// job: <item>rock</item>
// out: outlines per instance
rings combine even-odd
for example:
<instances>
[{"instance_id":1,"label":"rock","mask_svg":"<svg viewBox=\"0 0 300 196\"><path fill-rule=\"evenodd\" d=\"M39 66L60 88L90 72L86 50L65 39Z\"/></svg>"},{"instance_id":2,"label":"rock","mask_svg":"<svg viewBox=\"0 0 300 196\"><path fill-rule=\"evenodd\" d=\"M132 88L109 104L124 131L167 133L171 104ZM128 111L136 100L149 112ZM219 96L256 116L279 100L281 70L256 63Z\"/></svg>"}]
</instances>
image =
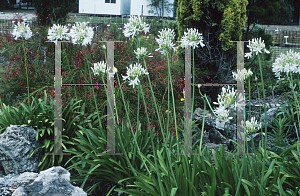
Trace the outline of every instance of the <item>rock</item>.
<instances>
[{"instance_id":1,"label":"rock","mask_svg":"<svg viewBox=\"0 0 300 196\"><path fill-rule=\"evenodd\" d=\"M26 172L38 172L38 165L43 155L40 149L36 151L30 159L27 158L33 150L41 144L39 141L36 141L36 131L32 127L28 126L14 125L10 125L0 136L0 161L4 169L6 175L11 174L18 174Z\"/></svg>"},{"instance_id":2,"label":"rock","mask_svg":"<svg viewBox=\"0 0 300 196\"><path fill-rule=\"evenodd\" d=\"M7 195L11 196L14 191L19 187L21 186L25 186L31 183L36 179L38 175L37 173L30 172L26 172L19 175L15 174L10 174L4 177L5 178L0 178L0 194L1 196L5 196Z\"/></svg>"},{"instance_id":3,"label":"rock","mask_svg":"<svg viewBox=\"0 0 300 196\"><path fill-rule=\"evenodd\" d=\"M274 124L273 120L276 116L277 110L279 108L270 108L272 109L268 109L266 112L267 126L268 127L275 126L275 122ZM264 130L265 124L265 114L264 112L261 116L259 123L262 123L262 127Z\"/></svg>"},{"instance_id":4,"label":"rock","mask_svg":"<svg viewBox=\"0 0 300 196\"><path fill-rule=\"evenodd\" d=\"M32 195L37 196L45 196L43 195L52 196L87 196L87 194L82 189L78 187L74 187L70 182L70 174L67 170L62 167L58 166L54 167L53 167L41 172L40 173L36 179L31 183L24 186L22 186L16 189L12 196L28 196Z\"/></svg>"}]
</instances>

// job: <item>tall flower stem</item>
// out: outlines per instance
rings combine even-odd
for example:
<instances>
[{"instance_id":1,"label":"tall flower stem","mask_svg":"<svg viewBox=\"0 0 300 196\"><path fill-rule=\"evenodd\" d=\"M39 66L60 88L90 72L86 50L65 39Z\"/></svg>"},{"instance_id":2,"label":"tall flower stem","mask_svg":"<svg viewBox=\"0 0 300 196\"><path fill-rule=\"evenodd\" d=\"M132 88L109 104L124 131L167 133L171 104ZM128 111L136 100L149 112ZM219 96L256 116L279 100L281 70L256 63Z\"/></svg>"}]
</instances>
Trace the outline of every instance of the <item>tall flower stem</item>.
<instances>
[{"instance_id":1,"label":"tall flower stem","mask_svg":"<svg viewBox=\"0 0 300 196\"><path fill-rule=\"evenodd\" d=\"M288 74L287 74L289 82L290 82L292 90L293 90L293 93L295 101L297 104L298 111L297 114L299 127L300 127L300 123L299 112L300 111L299 102L296 94L294 88L293 80L291 72L289 74L290 74L290 78L288 75Z\"/></svg>"},{"instance_id":2,"label":"tall flower stem","mask_svg":"<svg viewBox=\"0 0 300 196\"><path fill-rule=\"evenodd\" d=\"M266 104L265 95L264 84L262 70L260 58L259 52L257 56L258 58L260 70L260 73L262 82L263 96L264 102L264 106L265 122L264 120L265 124L265 141L264 146L265 144L264 148L265 146L264 153L264 158L262 170L261 181L261 188L263 187L262 182L263 184L263 176L266 158L266 149L267 135L267 131L266 114ZM264 193L262 189L261 192L262 193ZM263 141L262 144L263 146Z\"/></svg>"},{"instance_id":3,"label":"tall flower stem","mask_svg":"<svg viewBox=\"0 0 300 196\"><path fill-rule=\"evenodd\" d=\"M191 115L193 114L194 102L195 87L195 70L194 55L194 49L192 46L193 60L193 97L192 102Z\"/></svg>"},{"instance_id":4,"label":"tall flower stem","mask_svg":"<svg viewBox=\"0 0 300 196\"><path fill-rule=\"evenodd\" d=\"M94 101L97 114L100 127L102 128L101 121L99 114L97 103L94 90L94 87L92 86L92 89ZM92 78L89 66L90 62L88 61L86 53L84 51L84 56L86 57L84 57L86 61L87 65L90 78L90 81L92 85L92 79Z\"/></svg>"},{"instance_id":5,"label":"tall flower stem","mask_svg":"<svg viewBox=\"0 0 300 196\"><path fill-rule=\"evenodd\" d=\"M149 75L149 74L147 75L151 91L153 99L155 106L156 111L158 118L160 126L161 132L164 138L164 133L159 112L157 105L157 104L153 90L151 83L151 81ZM168 160L170 165L172 165L170 157L171 157L170 152L167 148L166 140L162 140L164 141L164 146L168 153ZM144 65L146 70L148 70L146 64L145 58L143 56ZM156 167L158 170L156 163L156 156L154 151L153 154L154 152L155 162ZM179 145L177 145L177 151L179 154ZM171 172L172 173L174 180L175 178L175 177L172 169ZM179 162L180 160L180 156L178 156ZM159 183L161 183L160 179L158 179ZM152 143L153 147L155 146ZM161 189L161 184L159 184L160 186ZM177 135L177 131L176 129L176 133Z\"/></svg>"},{"instance_id":6,"label":"tall flower stem","mask_svg":"<svg viewBox=\"0 0 300 196\"><path fill-rule=\"evenodd\" d=\"M29 88L28 73L28 68L26 55L25 44L25 40L24 38L23 47L24 54L25 62L24 60L25 64L26 73L27 81L27 85L28 99L28 104L30 104L29 93Z\"/></svg>"},{"instance_id":7,"label":"tall flower stem","mask_svg":"<svg viewBox=\"0 0 300 196\"><path fill-rule=\"evenodd\" d=\"M170 69L169 58L168 54L167 52L168 67L168 71L169 79L171 86L172 97L173 105L173 110L175 125L176 136L177 142L179 141L178 136L176 116L175 106L174 95L172 82ZM179 147L177 144L177 153L179 153ZM169 107L168 109L168 115L169 113ZM169 96L168 99L169 101ZM169 94L169 91L168 92Z\"/></svg>"},{"instance_id":8,"label":"tall flower stem","mask_svg":"<svg viewBox=\"0 0 300 196\"><path fill-rule=\"evenodd\" d=\"M251 119L251 91L250 80L250 76L248 80L249 92L249 96L248 94L249 98L249 119Z\"/></svg>"}]
</instances>

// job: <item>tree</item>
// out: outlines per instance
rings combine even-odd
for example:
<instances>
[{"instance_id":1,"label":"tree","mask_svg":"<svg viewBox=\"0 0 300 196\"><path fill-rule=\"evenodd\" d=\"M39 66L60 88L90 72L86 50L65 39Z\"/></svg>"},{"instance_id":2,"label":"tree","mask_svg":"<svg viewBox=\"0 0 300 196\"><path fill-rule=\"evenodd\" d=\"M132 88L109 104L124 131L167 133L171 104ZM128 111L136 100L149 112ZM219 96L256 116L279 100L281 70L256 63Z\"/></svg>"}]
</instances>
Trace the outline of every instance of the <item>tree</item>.
<instances>
[{"instance_id":1,"label":"tree","mask_svg":"<svg viewBox=\"0 0 300 196\"><path fill-rule=\"evenodd\" d=\"M150 4L146 6L151 7L151 10L147 11L150 13L154 13L154 11L156 11L156 15L163 18L164 14L164 10L166 9L167 13L170 13L173 8L174 4L175 3L169 3L169 0L147 0L150 1Z\"/></svg>"},{"instance_id":2,"label":"tree","mask_svg":"<svg viewBox=\"0 0 300 196\"><path fill-rule=\"evenodd\" d=\"M51 24L55 23L64 24L66 21L69 12L70 2L72 1L66 0L53 0L49 1L41 0L33 0L34 5L36 9L36 13L38 16L39 25L43 25L42 26Z\"/></svg>"},{"instance_id":3,"label":"tree","mask_svg":"<svg viewBox=\"0 0 300 196\"><path fill-rule=\"evenodd\" d=\"M203 34L203 38L206 45L205 47L195 49L195 54L196 58L195 63L196 75L198 75L200 79L195 83L237 83L232 80L232 68L236 63L236 43L229 42L230 40L237 41L242 39L242 31L245 26L246 20L246 7L248 3L247 0L178 0L177 19L179 35L178 42L180 40L184 32L188 28L195 28ZM200 90L210 95L212 101L217 101L217 96L220 89L217 87L206 87ZM180 57L184 59L183 54L184 54L183 50L177 52Z\"/></svg>"},{"instance_id":4,"label":"tree","mask_svg":"<svg viewBox=\"0 0 300 196\"><path fill-rule=\"evenodd\" d=\"M8 0L0 0L0 11L5 10L8 6Z\"/></svg>"}]
</instances>

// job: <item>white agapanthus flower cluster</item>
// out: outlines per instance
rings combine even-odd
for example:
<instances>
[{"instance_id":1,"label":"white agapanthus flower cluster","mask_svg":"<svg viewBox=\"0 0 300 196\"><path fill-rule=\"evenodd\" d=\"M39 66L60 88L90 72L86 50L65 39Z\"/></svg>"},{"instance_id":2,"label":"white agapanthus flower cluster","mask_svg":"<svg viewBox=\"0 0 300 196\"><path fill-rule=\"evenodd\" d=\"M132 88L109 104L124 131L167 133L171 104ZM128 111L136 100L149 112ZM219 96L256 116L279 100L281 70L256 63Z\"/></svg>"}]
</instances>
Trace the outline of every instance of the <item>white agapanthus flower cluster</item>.
<instances>
[{"instance_id":1,"label":"white agapanthus flower cluster","mask_svg":"<svg viewBox=\"0 0 300 196\"><path fill-rule=\"evenodd\" d=\"M248 71L244 68L245 69L239 70L236 71L238 72L232 72L233 76L234 79L238 81L245 81L243 80L251 76L253 73L250 68Z\"/></svg>"},{"instance_id":2,"label":"white agapanthus flower cluster","mask_svg":"<svg viewBox=\"0 0 300 196\"><path fill-rule=\"evenodd\" d=\"M157 43L159 44L159 48L154 51L159 51L163 54L165 55L169 50L169 49L173 49L175 53L177 47L173 47L176 45L172 43L172 42L175 37L175 34L173 28L172 30L168 28L167 30L166 28L159 31L160 36L159 34L158 37L160 38L156 38Z\"/></svg>"},{"instance_id":3,"label":"white agapanthus flower cluster","mask_svg":"<svg viewBox=\"0 0 300 196\"><path fill-rule=\"evenodd\" d=\"M236 94L233 86L231 89L230 87L228 88L223 87L222 90L221 94L219 94L217 99L218 101L218 103L214 102L213 103L220 106L224 106L226 108L230 107L231 105L235 103L235 98Z\"/></svg>"},{"instance_id":4,"label":"white agapanthus flower cluster","mask_svg":"<svg viewBox=\"0 0 300 196\"><path fill-rule=\"evenodd\" d=\"M236 94L234 88L230 89L230 86L228 89L224 87L223 86L221 94L219 94L217 100L218 98L218 104L217 102L213 102L214 104L219 105L214 111L218 118L223 121L226 122L233 118L232 117L228 117L229 115L229 110L226 108L232 107L232 106L235 102L235 96Z\"/></svg>"},{"instance_id":5,"label":"white agapanthus flower cluster","mask_svg":"<svg viewBox=\"0 0 300 196\"><path fill-rule=\"evenodd\" d=\"M194 29L190 28L192 29L188 29L187 28L188 32L184 32L184 35L181 40L182 41L181 44L182 48L184 48L188 46L189 44L195 49L200 44L201 47L204 47L202 34L199 33L197 29Z\"/></svg>"},{"instance_id":6,"label":"white agapanthus flower cluster","mask_svg":"<svg viewBox=\"0 0 300 196\"><path fill-rule=\"evenodd\" d=\"M267 49L266 51L264 40L262 41L261 42L261 38L255 38L257 39L252 39L252 41L249 40L249 45L246 46L250 49L250 52L249 53L245 53L245 57L249 58L253 58L252 57L253 54L258 55L258 53L263 53L261 52L270 53Z\"/></svg>"},{"instance_id":7,"label":"white agapanthus flower cluster","mask_svg":"<svg viewBox=\"0 0 300 196\"><path fill-rule=\"evenodd\" d=\"M251 121L246 121L245 129L246 133L250 133L255 132L260 129L262 125L261 123L259 124L258 124L256 119L255 121L255 117L251 117Z\"/></svg>"},{"instance_id":8,"label":"white agapanthus flower cluster","mask_svg":"<svg viewBox=\"0 0 300 196\"><path fill-rule=\"evenodd\" d=\"M134 52L137 58L138 59L142 58L148 56L148 57L152 57L154 56L149 56L147 55L151 55L152 54L147 52L147 48L143 47L139 48L136 49L138 50L134 50Z\"/></svg>"},{"instance_id":9,"label":"white agapanthus flower cluster","mask_svg":"<svg viewBox=\"0 0 300 196\"><path fill-rule=\"evenodd\" d=\"M129 80L129 85L133 85L133 89L135 86L136 85L138 85L140 81L139 78L140 76L144 74L147 75L149 74L146 69L142 68L141 64L139 64L137 63L132 66L132 64L131 64L129 69L127 66L127 76L123 76L122 74L123 80Z\"/></svg>"},{"instance_id":10,"label":"white agapanthus flower cluster","mask_svg":"<svg viewBox=\"0 0 300 196\"><path fill-rule=\"evenodd\" d=\"M234 117L228 117L229 115L229 111L225 106L221 106L217 108L213 111L217 114L217 115L220 120L224 122L226 122L233 118Z\"/></svg>"},{"instance_id":11,"label":"white agapanthus flower cluster","mask_svg":"<svg viewBox=\"0 0 300 196\"><path fill-rule=\"evenodd\" d=\"M69 35L72 39L72 43L76 44L80 44L85 45L90 44L93 38L94 34L93 28L92 27L88 27L86 22L81 22L83 23L78 23L74 26L71 27Z\"/></svg>"},{"instance_id":12,"label":"white agapanthus flower cluster","mask_svg":"<svg viewBox=\"0 0 300 196\"><path fill-rule=\"evenodd\" d=\"M25 24L25 22L20 23L19 21L17 25L14 25L14 30L13 28L12 34L14 37L16 41L20 36L20 38L24 37L27 40L32 37L32 32L29 26L27 25L29 24Z\"/></svg>"},{"instance_id":13,"label":"white agapanthus flower cluster","mask_svg":"<svg viewBox=\"0 0 300 196\"><path fill-rule=\"evenodd\" d=\"M289 74L289 72L295 73L299 73L300 75L300 53L298 52L294 52L291 50L286 53L288 54L282 54L277 58L276 59L272 66L272 71L274 72L276 77L278 77L279 80L281 76L280 72L285 72L283 73Z\"/></svg>"},{"instance_id":14,"label":"white agapanthus flower cluster","mask_svg":"<svg viewBox=\"0 0 300 196\"><path fill-rule=\"evenodd\" d=\"M108 73L109 75L109 80L112 77L114 77L114 75L117 71L116 67L113 67L113 72L111 73L108 71L112 68L109 67L108 69L105 62L104 61L100 61L102 62L94 63L94 69L92 66L91 68L95 76L98 75L102 76L100 77L106 76L104 75Z\"/></svg>"},{"instance_id":15,"label":"white agapanthus flower cluster","mask_svg":"<svg viewBox=\"0 0 300 196\"><path fill-rule=\"evenodd\" d=\"M53 27L49 28L48 33L48 37L47 37L50 41L54 41L55 43L56 45L57 43L57 41L68 40L70 39L67 32L68 32L68 30L67 26L63 26L58 24L59 25L54 24Z\"/></svg>"},{"instance_id":16,"label":"white agapanthus flower cluster","mask_svg":"<svg viewBox=\"0 0 300 196\"><path fill-rule=\"evenodd\" d=\"M149 25L144 22L142 22L142 20L140 16L130 16L129 21L127 24L125 24L123 32L125 37L135 37L137 33L137 32L141 32L144 31L146 35L148 33L150 28Z\"/></svg>"}]
</instances>

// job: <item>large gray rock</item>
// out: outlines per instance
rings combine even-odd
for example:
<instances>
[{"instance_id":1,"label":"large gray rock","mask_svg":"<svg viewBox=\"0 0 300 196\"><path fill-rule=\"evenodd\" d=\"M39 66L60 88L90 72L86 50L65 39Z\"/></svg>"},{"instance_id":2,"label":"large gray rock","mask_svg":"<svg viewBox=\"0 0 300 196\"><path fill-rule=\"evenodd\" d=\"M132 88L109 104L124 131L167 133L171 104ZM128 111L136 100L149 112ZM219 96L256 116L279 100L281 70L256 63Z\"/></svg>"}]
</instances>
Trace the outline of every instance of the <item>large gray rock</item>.
<instances>
[{"instance_id":1,"label":"large gray rock","mask_svg":"<svg viewBox=\"0 0 300 196\"><path fill-rule=\"evenodd\" d=\"M26 172L38 172L38 165L43 155L43 151L40 149L36 151L29 160L28 157L36 147L38 147L41 143L38 141L36 141L36 131L32 127L28 126L14 125L10 125L0 136L0 161L4 169L6 175L11 174L18 174Z\"/></svg>"},{"instance_id":2,"label":"large gray rock","mask_svg":"<svg viewBox=\"0 0 300 196\"><path fill-rule=\"evenodd\" d=\"M36 179L38 175L37 173L30 172L26 172L19 175L15 174L10 174L4 177L5 178L0 178L0 195L3 196L11 196L16 189L21 186L25 186L31 183Z\"/></svg>"},{"instance_id":3,"label":"large gray rock","mask_svg":"<svg viewBox=\"0 0 300 196\"><path fill-rule=\"evenodd\" d=\"M32 195L37 196L87 196L87 194L82 189L78 187L74 187L70 182L70 173L65 169L63 167L57 166L58 167L53 167L41 172L35 180L31 183L24 186L22 186L16 189L12 196L28 196Z\"/></svg>"}]
</instances>

